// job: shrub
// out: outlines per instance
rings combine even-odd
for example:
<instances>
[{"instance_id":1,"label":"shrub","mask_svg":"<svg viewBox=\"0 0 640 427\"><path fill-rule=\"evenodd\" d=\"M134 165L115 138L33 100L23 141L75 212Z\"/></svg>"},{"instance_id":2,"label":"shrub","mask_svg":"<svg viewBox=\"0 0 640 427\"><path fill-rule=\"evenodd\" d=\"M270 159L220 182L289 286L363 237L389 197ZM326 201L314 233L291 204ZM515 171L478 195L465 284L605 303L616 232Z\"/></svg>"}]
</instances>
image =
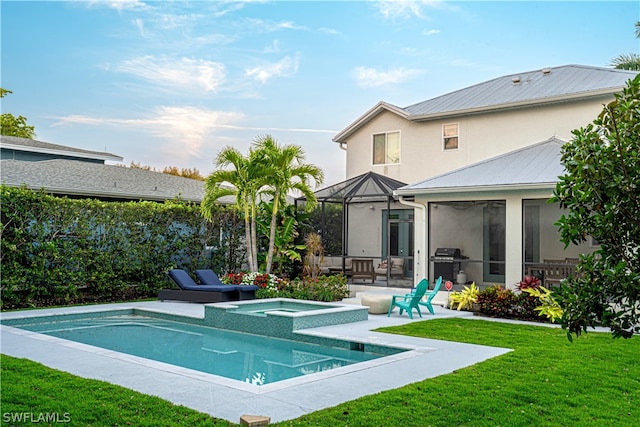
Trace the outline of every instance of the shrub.
<instances>
[{"instance_id":1,"label":"shrub","mask_svg":"<svg viewBox=\"0 0 640 427\"><path fill-rule=\"evenodd\" d=\"M1 237L0 260L2 267L1 286L2 310L9 309L91 302L117 301L156 296L158 290L167 284L166 271L171 268L183 268L190 270L201 268L212 268L219 271L234 271L244 255L237 250L242 229L235 213L230 209L219 206L213 222L205 222L195 204L181 201L153 202L106 202L90 199L72 199L56 197L40 192L3 186L0 189Z\"/></svg>"},{"instance_id":2,"label":"shrub","mask_svg":"<svg viewBox=\"0 0 640 427\"><path fill-rule=\"evenodd\" d=\"M498 285L493 285L479 292L478 298L478 302L481 306L481 313L493 317L501 317L506 318L511 317L513 310L515 295L511 290L505 289Z\"/></svg>"},{"instance_id":3,"label":"shrub","mask_svg":"<svg viewBox=\"0 0 640 427\"><path fill-rule=\"evenodd\" d=\"M525 276L524 279L515 287L519 290L522 291L525 289L536 289L540 287L541 283L540 279L534 276Z\"/></svg>"},{"instance_id":4,"label":"shrub","mask_svg":"<svg viewBox=\"0 0 640 427\"><path fill-rule=\"evenodd\" d=\"M467 310L471 309L473 304L478 302L479 291L474 281L469 287L465 286L463 290L458 292L457 291L451 292L449 299L451 307L457 307L457 310L461 310L463 309Z\"/></svg>"},{"instance_id":5,"label":"shrub","mask_svg":"<svg viewBox=\"0 0 640 427\"><path fill-rule=\"evenodd\" d=\"M338 301L348 296L347 278L343 274L328 276L320 276L315 279L309 277L293 279L294 280L279 279L277 286L270 286L262 287L256 291L256 298L273 298L277 297L330 302Z\"/></svg>"}]
</instances>

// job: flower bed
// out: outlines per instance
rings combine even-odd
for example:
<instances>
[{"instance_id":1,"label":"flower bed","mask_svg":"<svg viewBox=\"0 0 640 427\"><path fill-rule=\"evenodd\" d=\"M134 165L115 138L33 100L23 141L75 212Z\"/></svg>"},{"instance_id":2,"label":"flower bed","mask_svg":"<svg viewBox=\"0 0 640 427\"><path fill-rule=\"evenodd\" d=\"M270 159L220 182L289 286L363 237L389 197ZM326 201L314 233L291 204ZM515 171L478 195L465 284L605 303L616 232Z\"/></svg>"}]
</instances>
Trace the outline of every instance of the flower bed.
<instances>
[{"instance_id":1,"label":"flower bed","mask_svg":"<svg viewBox=\"0 0 640 427\"><path fill-rule=\"evenodd\" d=\"M341 274L328 276L322 275L315 279L308 277L302 278L298 278L291 280L278 278L276 275L253 272L254 273L229 273L221 278L222 283L241 285L256 285L260 287L256 292L256 298L288 298L330 302L335 301L339 301L348 296L347 277Z\"/></svg>"}]
</instances>

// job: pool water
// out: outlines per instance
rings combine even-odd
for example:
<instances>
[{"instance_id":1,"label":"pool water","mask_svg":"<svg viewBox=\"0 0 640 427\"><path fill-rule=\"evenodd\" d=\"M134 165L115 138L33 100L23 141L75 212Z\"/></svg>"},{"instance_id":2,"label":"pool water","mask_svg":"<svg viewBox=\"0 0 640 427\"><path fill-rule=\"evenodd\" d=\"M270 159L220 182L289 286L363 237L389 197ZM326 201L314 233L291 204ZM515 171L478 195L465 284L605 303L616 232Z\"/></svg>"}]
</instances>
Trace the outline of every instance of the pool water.
<instances>
[{"instance_id":1,"label":"pool water","mask_svg":"<svg viewBox=\"0 0 640 427\"><path fill-rule=\"evenodd\" d=\"M340 306L325 304L314 304L307 302L294 302L287 300L275 299L273 300L269 300L253 301L242 304L237 304L233 310L235 313L241 313L264 316L267 313L276 311L288 313L293 313L310 312L340 308ZM229 303L233 305L235 303Z\"/></svg>"},{"instance_id":2,"label":"pool water","mask_svg":"<svg viewBox=\"0 0 640 427\"><path fill-rule=\"evenodd\" d=\"M44 322L37 318L25 319L14 326L23 329L149 359L221 376L257 385L262 385L378 358L386 355L362 351L362 346L354 342L349 348L340 348L232 331L133 314L124 315L62 320Z\"/></svg>"}]
</instances>

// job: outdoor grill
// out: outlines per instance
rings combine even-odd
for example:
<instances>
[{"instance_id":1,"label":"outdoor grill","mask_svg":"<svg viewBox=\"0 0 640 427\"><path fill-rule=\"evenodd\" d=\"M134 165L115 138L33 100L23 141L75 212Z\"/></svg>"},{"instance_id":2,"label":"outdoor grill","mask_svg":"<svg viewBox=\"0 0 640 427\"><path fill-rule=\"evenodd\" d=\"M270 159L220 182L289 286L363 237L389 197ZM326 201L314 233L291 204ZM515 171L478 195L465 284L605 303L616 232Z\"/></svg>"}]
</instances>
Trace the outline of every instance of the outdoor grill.
<instances>
[{"instance_id":1,"label":"outdoor grill","mask_svg":"<svg viewBox=\"0 0 640 427\"><path fill-rule=\"evenodd\" d=\"M449 280L455 283L457 274L460 270L460 261L467 257L463 257L459 248L437 248L434 255L431 259L434 263L434 277L436 278L442 276L443 280L445 281Z\"/></svg>"}]
</instances>

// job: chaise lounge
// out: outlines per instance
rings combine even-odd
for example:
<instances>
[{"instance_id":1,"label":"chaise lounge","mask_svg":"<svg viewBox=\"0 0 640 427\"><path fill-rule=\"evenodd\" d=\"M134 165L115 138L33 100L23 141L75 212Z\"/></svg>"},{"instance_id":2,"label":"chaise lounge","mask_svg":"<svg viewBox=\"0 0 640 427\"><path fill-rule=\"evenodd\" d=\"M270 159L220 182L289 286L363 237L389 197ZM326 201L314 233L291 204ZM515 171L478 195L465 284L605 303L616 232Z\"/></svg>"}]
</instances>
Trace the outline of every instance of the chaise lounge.
<instances>
[{"instance_id":1,"label":"chaise lounge","mask_svg":"<svg viewBox=\"0 0 640 427\"><path fill-rule=\"evenodd\" d=\"M220 302L237 301L239 297L236 285L215 284L205 285L206 284L199 285L191 278L187 272L181 269L173 269L168 272L169 278L181 289L164 289L159 291L158 300L172 300L205 303Z\"/></svg>"},{"instance_id":2,"label":"chaise lounge","mask_svg":"<svg viewBox=\"0 0 640 427\"><path fill-rule=\"evenodd\" d=\"M213 270L209 269L202 269L194 271L198 280L205 286L219 286L234 287L238 292L238 300L250 300L255 299L255 292L260 288L255 285L226 285L222 283L217 275Z\"/></svg>"}]
</instances>

